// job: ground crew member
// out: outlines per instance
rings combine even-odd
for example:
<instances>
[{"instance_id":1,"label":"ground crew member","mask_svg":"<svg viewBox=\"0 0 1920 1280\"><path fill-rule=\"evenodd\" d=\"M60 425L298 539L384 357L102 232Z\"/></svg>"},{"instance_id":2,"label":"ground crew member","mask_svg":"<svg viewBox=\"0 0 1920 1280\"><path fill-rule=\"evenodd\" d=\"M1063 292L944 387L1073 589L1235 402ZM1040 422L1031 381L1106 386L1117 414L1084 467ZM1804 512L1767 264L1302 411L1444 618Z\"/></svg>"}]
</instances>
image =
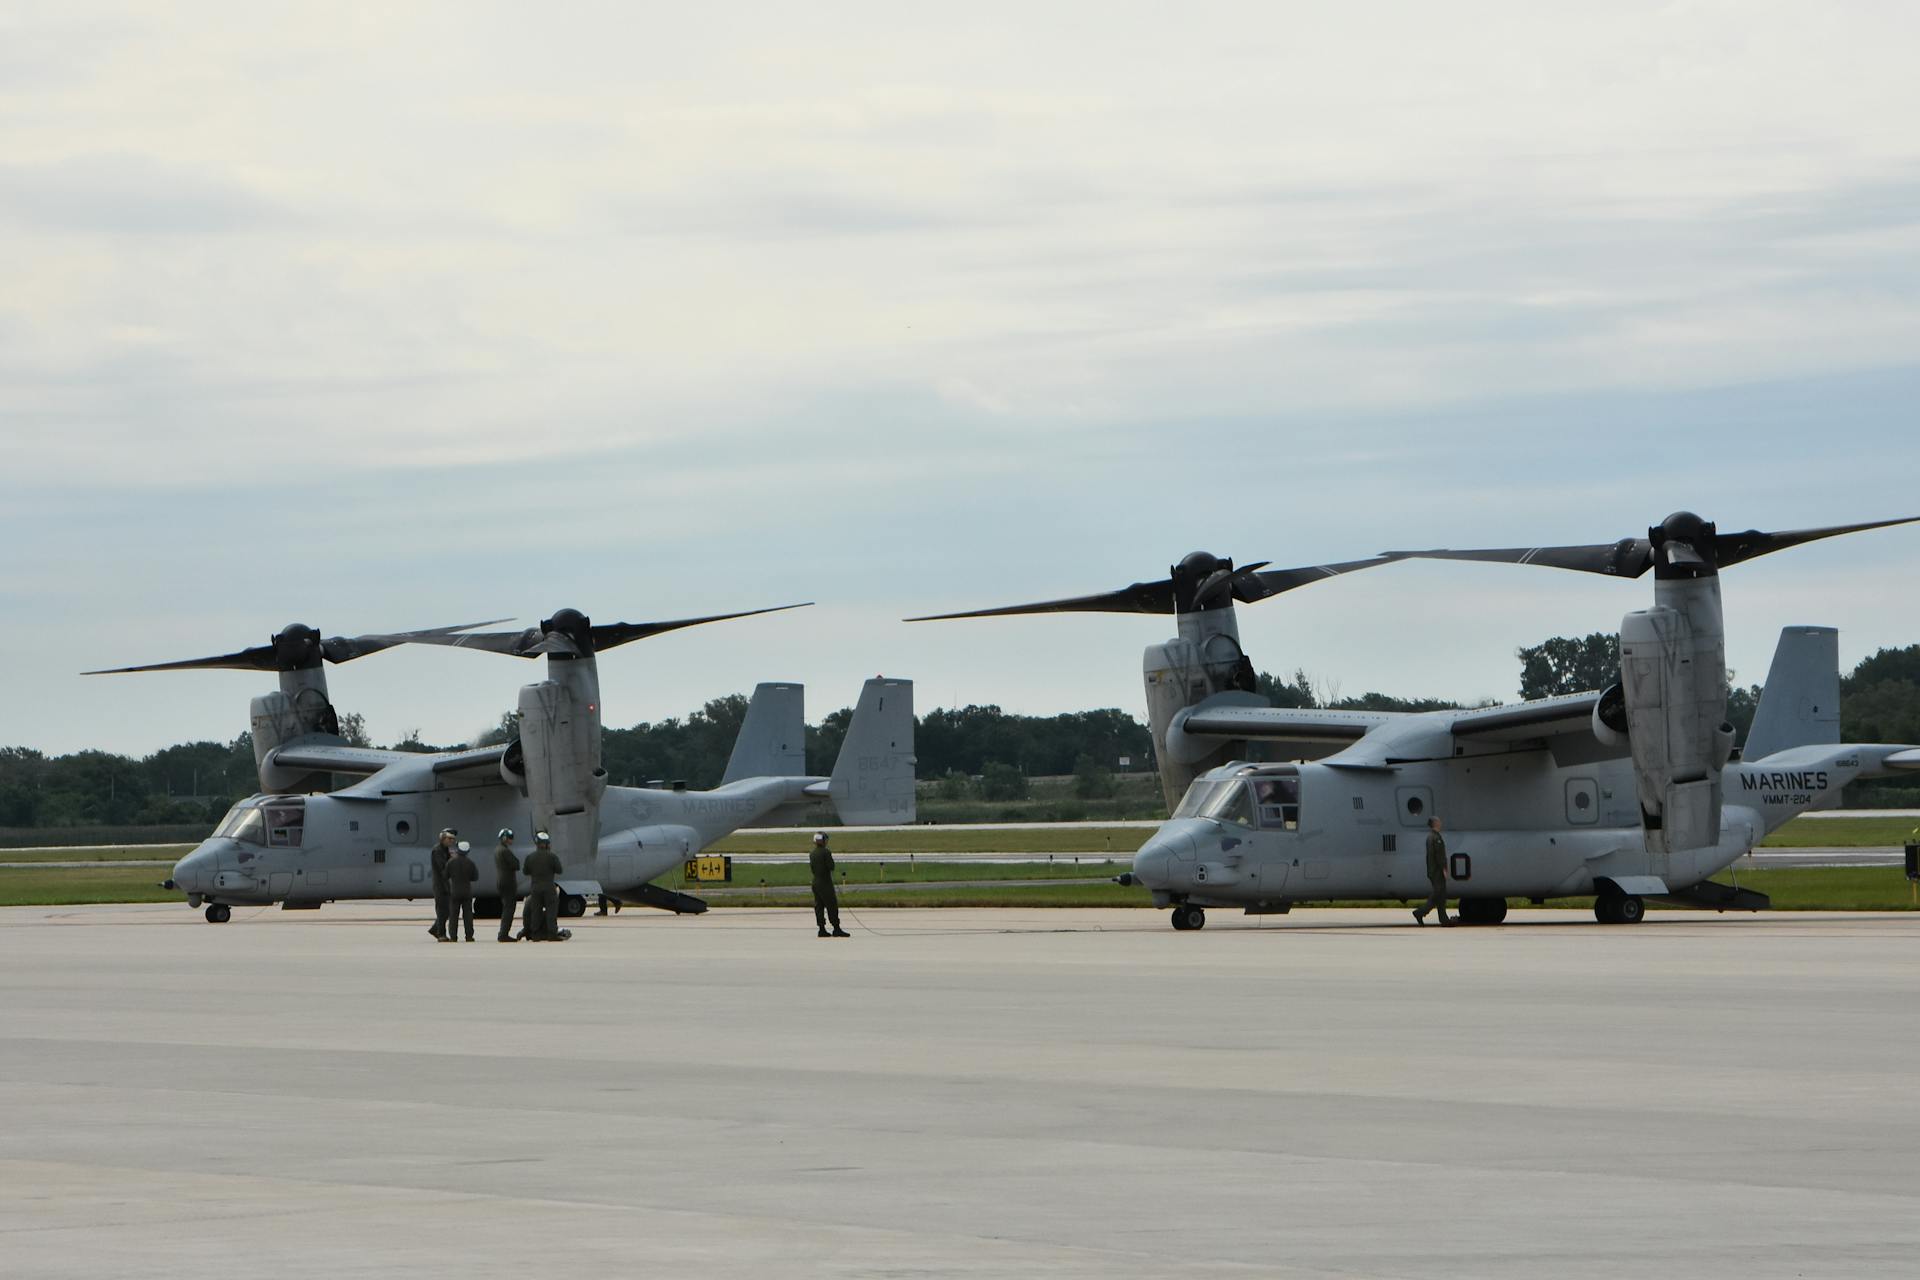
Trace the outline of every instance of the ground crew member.
<instances>
[{"instance_id":1,"label":"ground crew member","mask_svg":"<svg viewBox=\"0 0 1920 1280\"><path fill-rule=\"evenodd\" d=\"M819 832L814 835L809 861L811 874L813 903L819 937L851 937L841 927L838 911L837 897L833 877L835 862L829 847L827 833ZM830 920L832 927L831 934L827 926Z\"/></svg>"},{"instance_id":2,"label":"ground crew member","mask_svg":"<svg viewBox=\"0 0 1920 1280\"><path fill-rule=\"evenodd\" d=\"M1431 892L1427 901L1413 912L1416 921L1423 926L1425 914L1430 910L1437 910L1440 926L1451 926L1453 922L1448 916L1446 909L1446 895L1447 852L1443 835L1441 818L1435 816L1429 819L1429 833L1426 844L1426 863Z\"/></svg>"},{"instance_id":3,"label":"ground crew member","mask_svg":"<svg viewBox=\"0 0 1920 1280\"><path fill-rule=\"evenodd\" d=\"M598 904L597 915L605 917L608 913L608 907L611 902L613 914L618 914L623 906L623 901L612 897L602 892L598 897Z\"/></svg>"},{"instance_id":4,"label":"ground crew member","mask_svg":"<svg viewBox=\"0 0 1920 1280\"><path fill-rule=\"evenodd\" d=\"M435 904L435 922L428 931L439 941L453 941L448 929L450 898L446 869L452 854L457 832L449 827L441 832L430 854L431 878Z\"/></svg>"},{"instance_id":5,"label":"ground crew member","mask_svg":"<svg viewBox=\"0 0 1920 1280\"><path fill-rule=\"evenodd\" d=\"M470 843L464 840L458 842L455 850L447 862L445 871L449 888L450 908L447 924L447 935L449 940L457 941L461 922L464 917L465 940L470 943L474 941L474 898L473 887L479 872L470 855Z\"/></svg>"},{"instance_id":6,"label":"ground crew member","mask_svg":"<svg viewBox=\"0 0 1920 1280\"><path fill-rule=\"evenodd\" d=\"M510 942L515 940L512 931L512 923L518 899L518 876L520 861L512 849L513 830L504 827L499 833L499 843L494 856L501 908L498 942Z\"/></svg>"},{"instance_id":7,"label":"ground crew member","mask_svg":"<svg viewBox=\"0 0 1920 1280\"><path fill-rule=\"evenodd\" d=\"M536 849L525 862L524 870L530 881L530 885L524 916L523 936L529 940L560 940L560 931L557 926L558 902L556 879L564 866L552 850L548 833L539 830L536 834Z\"/></svg>"}]
</instances>

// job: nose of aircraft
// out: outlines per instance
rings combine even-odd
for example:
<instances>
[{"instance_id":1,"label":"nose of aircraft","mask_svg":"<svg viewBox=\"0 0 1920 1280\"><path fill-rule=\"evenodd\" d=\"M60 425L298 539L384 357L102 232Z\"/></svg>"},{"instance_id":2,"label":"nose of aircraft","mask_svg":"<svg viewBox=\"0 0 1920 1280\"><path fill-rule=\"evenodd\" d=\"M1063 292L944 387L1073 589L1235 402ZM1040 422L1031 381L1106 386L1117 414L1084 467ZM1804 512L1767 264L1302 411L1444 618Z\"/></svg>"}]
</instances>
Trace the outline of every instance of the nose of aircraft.
<instances>
[{"instance_id":1,"label":"nose of aircraft","mask_svg":"<svg viewBox=\"0 0 1920 1280\"><path fill-rule=\"evenodd\" d=\"M172 881L179 890L189 893L205 893L211 890L218 856L211 843L207 841L178 861L173 872Z\"/></svg>"},{"instance_id":2,"label":"nose of aircraft","mask_svg":"<svg viewBox=\"0 0 1920 1280\"><path fill-rule=\"evenodd\" d=\"M1149 889L1166 889L1174 887L1177 855L1182 845L1190 845L1191 839L1188 835L1157 832L1136 853L1133 863L1133 876L1138 883Z\"/></svg>"}]
</instances>

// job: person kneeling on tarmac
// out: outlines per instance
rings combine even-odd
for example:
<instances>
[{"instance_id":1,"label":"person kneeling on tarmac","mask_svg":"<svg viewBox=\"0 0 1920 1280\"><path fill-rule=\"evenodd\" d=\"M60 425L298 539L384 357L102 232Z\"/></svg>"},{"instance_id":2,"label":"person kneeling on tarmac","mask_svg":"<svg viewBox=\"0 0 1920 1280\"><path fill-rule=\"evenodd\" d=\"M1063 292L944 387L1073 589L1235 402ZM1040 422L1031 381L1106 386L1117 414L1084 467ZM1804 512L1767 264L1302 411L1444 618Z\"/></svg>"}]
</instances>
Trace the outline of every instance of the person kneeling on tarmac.
<instances>
[{"instance_id":1,"label":"person kneeling on tarmac","mask_svg":"<svg viewBox=\"0 0 1920 1280\"><path fill-rule=\"evenodd\" d=\"M538 941L561 941L571 937L571 932L558 927L558 894L556 879L563 869L562 861L553 853L549 833L538 830L535 837L535 850L527 859L522 869L531 883L525 904L523 938Z\"/></svg>"}]
</instances>

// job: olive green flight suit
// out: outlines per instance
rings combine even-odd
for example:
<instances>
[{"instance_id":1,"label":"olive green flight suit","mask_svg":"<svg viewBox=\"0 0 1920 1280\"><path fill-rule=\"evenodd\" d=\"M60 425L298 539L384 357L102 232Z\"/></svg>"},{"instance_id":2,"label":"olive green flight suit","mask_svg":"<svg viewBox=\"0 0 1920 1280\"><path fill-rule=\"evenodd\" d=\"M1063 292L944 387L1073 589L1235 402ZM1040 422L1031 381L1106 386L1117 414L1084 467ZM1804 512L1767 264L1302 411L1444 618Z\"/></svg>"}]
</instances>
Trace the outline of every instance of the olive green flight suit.
<instances>
[{"instance_id":1,"label":"olive green flight suit","mask_svg":"<svg viewBox=\"0 0 1920 1280\"><path fill-rule=\"evenodd\" d=\"M1426 911L1437 910L1440 923L1446 925L1451 923L1446 910L1446 890L1447 852L1443 835L1439 831L1429 830L1426 846L1426 864L1431 893L1426 902L1414 912L1416 919L1423 924Z\"/></svg>"},{"instance_id":2,"label":"olive green flight suit","mask_svg":"<svg viewBox=\"0 0 1920 1280\"><path fill-rule=\"evenodd\" d=\"M517 876L521 865L509 842L502 840L496 850L495 857L496 875L501 905L501 911L498 937L500 941L512 941L512 924L516 906L519 900Z\"/></svg>"},{"instance_id":3,"label":"olive green flight suit","mask_svg":"<svg viewBox=\"0 0 1920 1280\"><path fill-rule=\"evenodd\" d=\"M446 874L449 891L449 912L447 927L449 937L456 937L460 931L460 923L464 919L465 941L474 942L474 900L473 887L478 875L478 868L468 854L457 851L447 861Z\"/></svg>"},{"instance_id":4,"label":"olive green flight suit","mask_svg":"<svg viewBox=\"0 0 1920 1280\"><path fill-rule=\"evenodd\" d=\"M524 863L524 870L531 883L525 907L524 936L530 940L558 940L558 898L556 879L563 869L561 861L551 848L537 848Z\"/></svg>"},{"instance_id":5,"label":"olive green flight suit","mask_svg":"<svg viewBox=\"0 0 1920 1280\"><path fill-rule=\"evenodd\" d=\"M428 931L441 941L451 937L448 926L448 920L451 904L447 868L453 850L448 842L442 840L436 842L430 854L430 867L435 906L435 922Z\"/></svg>"},{"instance_id":6,"label":"olive green flight suit","mask_svg":"<svg viewBox=\"0 0 1920 1280\"><path fill-rule=\"evenodd\" d=\"M833 856L825 841L814 843L809 859L813 902L819 936L849 936L842 930L838 912L837 896L833 876L835 865ZM832 927L832 933L827 932L829 920Z\"/></svg>"}]
</instances>

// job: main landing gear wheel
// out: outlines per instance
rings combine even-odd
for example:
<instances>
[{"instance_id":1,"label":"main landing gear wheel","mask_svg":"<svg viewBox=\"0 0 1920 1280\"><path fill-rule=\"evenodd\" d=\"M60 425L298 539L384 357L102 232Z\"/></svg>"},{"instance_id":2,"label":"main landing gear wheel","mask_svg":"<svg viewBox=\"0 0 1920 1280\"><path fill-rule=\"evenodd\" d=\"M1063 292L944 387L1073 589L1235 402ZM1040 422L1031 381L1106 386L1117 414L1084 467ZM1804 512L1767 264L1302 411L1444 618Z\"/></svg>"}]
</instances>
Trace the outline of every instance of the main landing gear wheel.
<instances>
[{"instance_id":1,"label":"main landing gear wheel","mask_svg":"<svg viewBox=\"0 0 1920 1280\"><path fill-rule=\"evenodd\" d=\"M566 894L561 897L559 904L559 912L562 917L571 918L579 918L585 916L587 905L585 897L577 894Z\"/></svg>"},{"instance_id":2,"label":"main landing gear wheel","mask_svg":"<svg viewBox=\"0 0 1920 1280\"><path fill-rule=\"evenodd\" d=\"M1205 923L1204 910L1198 906L1186 905L1176 905L1172 910L1171 923L1176 930L1197 930L1203 928Z\"/></svg>"},{"instance_id":3,"label":"main landing gear wheel","mask_svg":"<svg viewBox=\"0 0 1920 1280\"><path fill-rule=\"evenodd\" d=\"M1594 910L1597 921L1607 924L1635 924L1644 920L1645 906L1642 898L1634 895L1615 894L1604 894L1596 900Z\"/></svg>"},{"instance_id":4,"label":"main landing gear wheel","mask_svg":"<svg viewBox=\"0 0 1920 1280\"><path fill-rule=\"evenodd\" d=\"M1467 898L1460 900L1456 916L1464 925L1497 925L1504 921L1509 907L1505 898Z\"/></svg>"},{"instance_id":5,"label":"main landing gear wheel","mask_svg":"<svg viewBox=\"0 0 1920 1280\"><path fill-rule=\"evenodd\" d=\"M205 909L205 917L208 923L215 924L220 924L228 922L231 916L231 909L227 904L209 904Z\"/></svg>"}]
</instances>

